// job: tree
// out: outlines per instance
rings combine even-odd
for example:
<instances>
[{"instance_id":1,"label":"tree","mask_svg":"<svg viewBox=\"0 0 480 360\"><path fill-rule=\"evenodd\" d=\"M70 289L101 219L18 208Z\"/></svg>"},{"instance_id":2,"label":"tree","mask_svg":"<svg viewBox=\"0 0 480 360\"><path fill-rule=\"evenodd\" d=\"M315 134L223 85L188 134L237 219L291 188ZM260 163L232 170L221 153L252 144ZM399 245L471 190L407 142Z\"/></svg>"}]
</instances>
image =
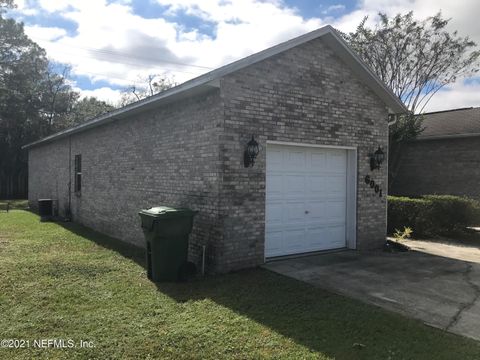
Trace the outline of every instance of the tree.
<instances>
[{"instance_id":1,"label":"tree","mask_svg":"<svg viewBox=\"0 0 480 360\"><path fill-rule=\"evenodd\" d=\"M70 66L64 66L60 74L56 73L50 68L46 75L41 92L43 108L39 111L44 118L49 133L56 132L85 122L97 116L113 110L113 106L108 104L93 97L81 98L80 93L73 91L68 82L70 75Z\"/></svg>"},{"instance_id":2,"label":"tree","mask_svg":"<svg viewBox=\"0 0 480 360\"><path fill-rule=\"evenodd\" d=\"M86 117L90 118L113 108L109 105L92 98L79 100L80 94L72 90L68 82L68 66L59 74L55 73L49 65L45 51L27 37L22 24L3 17L4 10L7 6L11 6L11 1L0 0L0 198L26 197L27 165L27 153L21 150L21 146L34 141L70 126L83 122Z\"/></svg>"},{"instance_id":3,"label":"tree","mask_svg":"<svg viewBox=\"0 0 480 360\"><path fill-rule=\"evenodd\" d=\"M399 165L398 161L402 146L405 142L414 138L423 130L421 114L432 97L443 87L456 81L473 75L479 71L480 51L476 50L476 44L467 37L460 37L456 31L448 32L446 28L450 20L443 18L440 12L433 16L420 21L415 20L413 11L403 15L399 14L391 18L384 14L379 12L379 22L375 28L371 29L366 26L367 16L362 20L354 33L342 34L350 45L363 60L379 77L405 103L410 113L400 117L394 125L390 127L389 166L389 188L393 183Z\"/></svg>"},{"instance_id":4,"label":"tree","mask_svg":"<svg viewBox=\"0 0 480 360\"><path fill-rule=\"evenodd\" d=\"M16 7L16 6L13 1L14 0L0 0L0 13L2 13L6 11L7 9L11 9Z\"/></svg>"},{"instance_id":5,"label":"tree","mask_svg":"<svg viewBox=\"0 0 480 360\"><path fill-rule=\"evenodd\" d=\"M68 126L72 126L80 124L92 119L93 118L111 111L115 109L115 107L109 104L94 97L86 97L74 103L68 118Z\"/></svg>"},{"instance_id":6,"label":"tree","mask_svg":"<svg viewBox=\"0 0 480 360\"><path fill-rule=\"evenodd\" d=\"M26 177L26 155L20 151L20 147L27 142L45 133L45 129L41 125L41 119L39 115L39 110L42 106L40 91L47 67L48 62L44 51L24 34L23 25L18 23L11 19L5 19L0 11L0 196L19 196L24 194L19 190L25 187Z\"/></svg>"},{"instance_id":7,"label":"tree","mask_svg":"<svg viewBox=\"0 0 480 360\"><path fill-rule=\"evenodd\" d=\"M122 93L120 102L120 106L124 106L131 103L138 101L166 90L176 85L173 79L166 76L156 74L158 75L149 75L145 78L141 78L135 83L126 88ZM140 85L136 84L140 82Z\"/></svg>"},{"instance_id":8,"label":"tree","mask_svg":"<svg viewBox=\"0 0 480 360\"><path fill-rule=\"evenodd\" d=\"M45 76L41 83L41 88L40 93L42 106L39 110L42 117L47 128L46 133L52 133L61 130L71 125L67 118L72 111L75 102L79 99L79 94L73 91L71 87L66 81L70 70L68 66L63 67L61 74L56 74L50 66L45 73Z\"/></svg>"}]
</instances>

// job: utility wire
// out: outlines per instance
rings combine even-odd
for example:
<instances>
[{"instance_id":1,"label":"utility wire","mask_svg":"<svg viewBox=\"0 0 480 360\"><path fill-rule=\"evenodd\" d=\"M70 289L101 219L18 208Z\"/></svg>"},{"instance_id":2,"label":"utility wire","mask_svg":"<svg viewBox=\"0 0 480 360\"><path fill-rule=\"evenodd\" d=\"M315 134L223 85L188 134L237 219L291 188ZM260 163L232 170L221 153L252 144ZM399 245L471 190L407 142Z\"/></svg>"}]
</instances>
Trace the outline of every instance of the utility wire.
<instances>
[{"instance_id":1,"label":"utility wire","mask_svg":"<svg viewBox=\"0 0 480 360\"><path fill-rule=\"evenodd\" d=\"M128 65L135 66L143 65L146 63L144 62L138 62L128 61L124 59L101 59L90 56L88 54L80 53L80 54L68 51L62 50L56 52L58 53L75 56L79 56L84 58L93 59L97 61L107 61L112 63ZM187 74L196 75L198 76L200 74L197 72L188 71L184 70L181 70L170 65L169 67L163 66L167 71L168 70ZM158 66L160 64L153 64Z\"/></svg>"},{"instance_id":2,"label":"utility wire","mask_svg":"<svg viewBox=\"0 0 480 360\"><path fill-rule=\"evenodd\" d=\"M193 64L184 63L184 62L175 61L159 58L150 57L127 54L127 53L115 50L103 49L94 48L78 46L67 44L63 44L53 43L53 44L75 48L80 49L91 52L106 55L110 55L117 56L122 58L143 60L144 61L158 63L158 62L167 63L180 66L192 67L207 70L212 70L213 68L205 66ZM52 41L47 39L35 37L31 38L40 41Z\"/></svg>"}]
</instances>

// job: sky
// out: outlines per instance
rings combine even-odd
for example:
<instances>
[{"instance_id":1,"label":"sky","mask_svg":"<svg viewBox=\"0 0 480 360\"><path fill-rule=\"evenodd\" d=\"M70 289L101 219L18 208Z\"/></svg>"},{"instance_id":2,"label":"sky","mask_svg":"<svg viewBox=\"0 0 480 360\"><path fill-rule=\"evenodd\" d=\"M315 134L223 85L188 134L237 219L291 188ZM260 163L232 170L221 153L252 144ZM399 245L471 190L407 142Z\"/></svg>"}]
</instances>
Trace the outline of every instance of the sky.
<instances>
[{"instance_id":1,"label":"sky","mask_svg":"<svg viewBox=\"0 0 480 360\"><path fill-rule=\"evenodd\" d=\"M27 35L46 50L49 58L56 68L61 69L66 65L70 66L72 86L84 96L95 96L112 104L117 104L122 90L133 84L142 84L141 79L153 74L165 75L180 83L221 66L323 26L329 24L345 32L353 31L365 15L369 15L369 24L375 24L378 12L394 15L412 10L420 20L441 11L444 17L450 18L449 31L458 30L459 35L468 36L480 46L480 24L477 17L480 12L480 2L476 0L324 0L317 1L301 0L16 0L17 9L8 14L24 23ZM458 80L435 95L425 110L434 111L463 107L480 106L480 76L472 78Z\"/></svg>"}]
</instances>

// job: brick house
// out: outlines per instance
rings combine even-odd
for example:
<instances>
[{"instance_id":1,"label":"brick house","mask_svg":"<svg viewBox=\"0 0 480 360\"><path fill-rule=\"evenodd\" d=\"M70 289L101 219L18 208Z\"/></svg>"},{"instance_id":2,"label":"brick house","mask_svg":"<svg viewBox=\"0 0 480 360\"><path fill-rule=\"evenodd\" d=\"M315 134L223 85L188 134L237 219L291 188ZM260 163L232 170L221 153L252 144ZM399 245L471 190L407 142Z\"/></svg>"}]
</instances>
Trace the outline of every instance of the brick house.
<instances>
[{"instance_id":1,"label":"brick house","mask_svg":"<svg viewBox=\"0 0 480 360\"><path fill-rule=\"evenodd\" d=\"M211 271L223 272L258 265L273 257L339 248L368 249L383 246L386 230L386 200L363 180L369 174L379 188L387 189L387 165L371 172L369 155L380 146L387 151L389 115L405 112L403 104L355 55L332 27L327 26L215 70L168 90L26 146L29 152L29 202L34 207L38 198L56 198L62 213L70 209L74 220L123 241L143 246L143 235L139 224L138 209L161 205L185 206L198 210L191 238L190 259L199 261L201 245L207 246L207 264ZM253 167L244 167L244 152L252 134L261 147Z\"/></svg>"},{"instance_id":2,"label":"brick house","mask_svg":"<svg viewBox=\"0 0 480 360\"><path fill-rule=\"evenodd\" d=\"M414 140L404 145L401 154L398 173L395 180L392 184L392 195L417 196L428 194L444 194L465 196L480 199L480 107L476 108L463 108L424 114L423 126L425 130Z\"/></svg>"}]
</instances>

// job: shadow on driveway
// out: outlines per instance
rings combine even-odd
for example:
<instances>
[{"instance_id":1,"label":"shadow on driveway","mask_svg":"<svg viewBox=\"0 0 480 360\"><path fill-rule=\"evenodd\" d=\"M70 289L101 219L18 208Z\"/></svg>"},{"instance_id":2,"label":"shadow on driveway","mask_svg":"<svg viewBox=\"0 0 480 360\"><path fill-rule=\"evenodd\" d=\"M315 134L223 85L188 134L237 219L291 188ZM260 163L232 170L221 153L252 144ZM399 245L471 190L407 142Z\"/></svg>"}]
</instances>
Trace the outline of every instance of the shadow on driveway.
<instances>
[{"instance_id":1,"label":"shadow on driveway","mask_svg":"<svg viewBox=\"0 0 480 360\"><path fill-rule=\"evenodd\" d=\"M394 311L421 320L427 324L448 331L480 340L480 263L463 260L416 251L397 253L374 252L364 253L353 251L340 252L272 262L266 265L267 269L319 287Z\"/></svg>"}]
</instances>

